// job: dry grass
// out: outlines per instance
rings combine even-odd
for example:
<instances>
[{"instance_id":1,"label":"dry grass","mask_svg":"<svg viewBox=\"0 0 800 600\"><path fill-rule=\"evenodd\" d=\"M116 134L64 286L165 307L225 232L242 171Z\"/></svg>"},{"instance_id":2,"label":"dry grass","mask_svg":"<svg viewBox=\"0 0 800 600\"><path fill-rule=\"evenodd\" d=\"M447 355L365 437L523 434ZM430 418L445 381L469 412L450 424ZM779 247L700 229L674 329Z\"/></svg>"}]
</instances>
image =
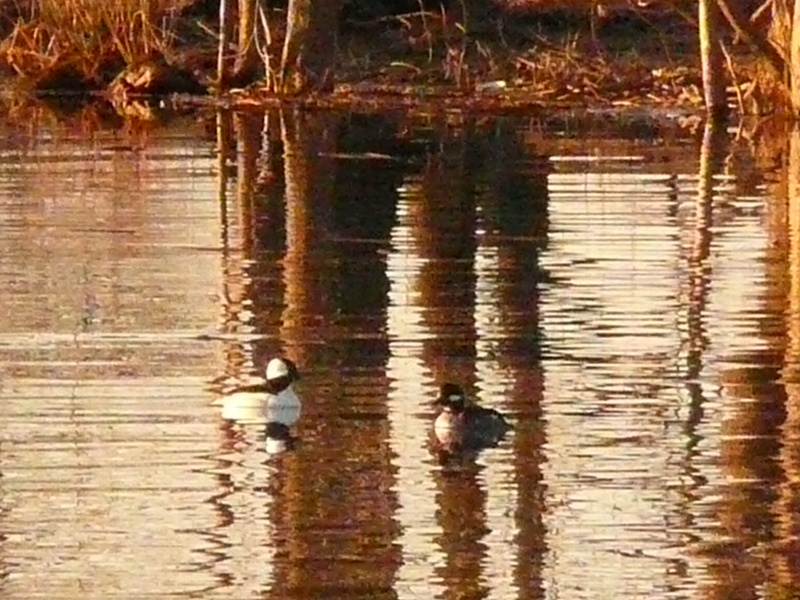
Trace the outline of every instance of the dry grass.
<instances>
[{"instance_id":1,"label":"dry grass","mask_svg":"<svg viewBox=\"0 0 800 600\"><path fill-rule=\"evenodd\" d=\"M174 43L174 31L180 11L187 4L187 0L30 0L27 6L17 7L20 15L12 32L0 45L0 56L16 73L35 79L46 77L55 69L71 73L73 77L83 77L88 82L103 82L117 73L108 73L109 66L130 65L149 57L167 54Z\"/></svg>"},{"instance_id":2,"label":"dry grass","mask_svg":"<svg viewBox=\"0 0 800 600\"><path fill-rule=\"evenodd\" d=\"M674 49L686 44L685 37L694 34L681 20L683 38L658 39L659 32L651 26L638 30L619 29L604 38L592 38L588 31L557 30L552 33L532 26L528 30L516 29L525 40L510 43L492 31L474 34L463 24L470 22L459 9L437 13L421 11L384 19L367 31L366 42L360 46L353 45L342 56L339 74L340 89L354 93L428 96L449 91L475 98L476 104L512 106L541 102L634 106L639 104L680 105L694 107L702 104L700 72L693 55L672 55ZM622 44L617 38L622 33Z\"/></svg>"}]
</instances>

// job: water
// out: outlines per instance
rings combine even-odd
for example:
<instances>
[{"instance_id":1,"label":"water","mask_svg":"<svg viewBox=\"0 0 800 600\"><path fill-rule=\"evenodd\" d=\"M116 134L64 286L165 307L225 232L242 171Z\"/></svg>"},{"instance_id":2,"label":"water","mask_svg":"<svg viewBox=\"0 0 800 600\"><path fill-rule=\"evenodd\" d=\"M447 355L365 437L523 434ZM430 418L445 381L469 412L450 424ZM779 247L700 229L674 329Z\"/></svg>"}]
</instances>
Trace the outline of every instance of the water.
<instances>
[{"instance_id":1,"label":"water","mask_svg":"<svg viewBox=\"0 0 800 600\"><path fill-rule=\"evenodd\" d=\"M5 598L548 598L774 598L798 594L798 435L796 413L798 242L794 230L792 151L785 171L775 166L788 146L746 146L724 133L704 139L670 120L610 122L602 117L495 118L304 115L182 116L140 133L43 121L28 129L8 131L0 155L0 442L0 593ZM296 361L304 375L297 388L305 403L289 448L268 439L259 418L225 419L220 404L226 389L259 376L268 358L281 352ZM461 382L480 403L508 412L516 428L499 446L476 453L443 454L431 434L436 389L446 379Z\"/></svg>"}]
</instances>

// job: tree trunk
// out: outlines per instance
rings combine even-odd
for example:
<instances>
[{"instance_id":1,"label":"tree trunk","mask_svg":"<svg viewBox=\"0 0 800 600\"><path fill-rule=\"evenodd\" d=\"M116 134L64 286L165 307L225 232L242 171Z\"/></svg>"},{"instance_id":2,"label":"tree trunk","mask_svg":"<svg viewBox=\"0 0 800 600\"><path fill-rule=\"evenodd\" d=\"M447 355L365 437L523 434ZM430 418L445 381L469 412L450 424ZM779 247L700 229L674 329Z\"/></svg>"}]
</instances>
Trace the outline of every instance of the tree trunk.
<instances>
[{"instance_id":1,"label":"tree trunk","mask_svg":"<svg viewBox=\"0 0 800 600\"><path fill-rule=\"evenodd\" d=\"M336 38L339 16L343 0L289 0L286 36L284 44L281 66L281 88L284 93L300 93L313 90L328 91L333 89L333 66L336 47Z\"/></svg>"},{"instance_id":2,"label":"tree trunk","mask_svg":"<svg viewBox=\"0 0 800 600\"><path fill-rule=\"evenodd\" d=\"M256 41L257 29L257 11L260 4L259 0L239 0L238 4L239 10L238 48L234 79L238 85L245 85L252 82L259 77L263 66L260 58Z\"/></svg>"},{"instance_id":3,"label":"tree trunk","mask_svg":"<svg viewBox=\"0 0 800 600\"><path fill-rule=\"evenodd\" d=\"M787 175L788 211L788 220L786 224L788 243L787 267L784 276L788 281L788 289L786 289L787 305L784 310L786 326L786 346L784 360L784 368L781 374L784 381L797 382L800 374L798 366L798 357L800 357L800 300L800 130L796 123L788 139L788 164L785 170ZM794 419L796 421L798 387L795 383L787 388L788 402L787 407L793 407ZM793 20L796 27L798 7L795 6ZM792 39L792 51L797 44L796 40ZM792 38L796 38L799 34L795 28ZM795 84L793 79L792 91L794 96Z\"/></svg>"},{"instance_id":4,"label":"tree trunk","mask_svg":"<svg viewBox=\"0 0 800 600\"><path fill-rule=\"evenodd\" d=\"M791 75L790 79L791 101L792 110L796 117L800 115L800 0L797 0L794 4L792 19L792 34L789 42L790 46L790 51ZM795 135L795 139L799 136Z\"/></svg>"},{"instance_id":5,"label":"tree trunk","mask_svg":"<svg viewBox=\"0 0 800 600\"><path fill-rule=\"evenodd\" d=\"M720 11L715 0L700 0L698 12L701 57L704 92L707 113L713 119L719 119L727 113L727 102L725 89L723 57L719 35L719 21Z\"/></svg>"},{"instance_id":6,"label":"tree trunk","mask_svg":"<svg viewBox=\"0 0 800 600\"><path fill-rule=\"evenodd\" d=\"M230 82L230 61L228 55L228 47L233 35L233 0L220 0L219 17L220 22L217 73L217 78L218 88L220 91L226 89Z\"/></svg>"}]
</instances>

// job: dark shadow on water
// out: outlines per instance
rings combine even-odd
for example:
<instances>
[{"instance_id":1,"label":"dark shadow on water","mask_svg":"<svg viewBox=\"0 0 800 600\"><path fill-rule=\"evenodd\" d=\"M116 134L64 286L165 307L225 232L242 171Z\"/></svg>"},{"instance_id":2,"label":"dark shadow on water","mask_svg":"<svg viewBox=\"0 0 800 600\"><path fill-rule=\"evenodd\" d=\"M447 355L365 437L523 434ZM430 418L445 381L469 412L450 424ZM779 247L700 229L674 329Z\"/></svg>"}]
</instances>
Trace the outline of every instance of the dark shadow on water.
<instances>
[{"instance_id":1,"label":"dark shadow on water","mask_svg":"<svg viewBox=\"0 0 800 600\"><path fill-rule=\"evenodd\" d=\"M537 311L538 253L546 244L547 157L530 160L512 128L467 120L456 128L439 122L423 130L409 130L393 119L376 116L310 115L299 111L234 117L234 124L236 157L235 199L229 232L240 239L231 246L230 289L238 291L226 308L224 330L257 333L252 342L231 341L228 379L255 372L276 352L292 358L305 375L299 385L309 391L300 422L291 429L266 426L267 445L292 448L292 459L283 458L270 486L275 495L267 517L279 527L272 543L279 550L270 592L291 598L303 594L343 594L342 580L353 598L363 590L389 590L402 559L397 545L396 486L387 420L389 340L387 334L389 279L386 262L397 217L401 188L408 195L411 252L421 261L417 282L422 325L428 333L419 341L422 361L436 378L455 378L472 391L479 390L476 361L480 358L511 374L514 384L503 407L532 425L522 427L513 441L527 455L514 468L526 491L520 499L518 585L538 598L543 526L532 516L540 513L539 466L543 440L535 423L542 386ZM450 558L471 568L451 572L445 579L455 592L478 585L485 549L478 538ZM494 334L482 333L484 346L480 351L476 302L495 304L501 326ZM477 533L486 529L481 482L473 481L475 506L461 507ZM475 459L472 450L452 449L438 456L449 465L456 461L469 470ZM463 501L461 488L443 487L435 510ZM446 540L461 536L445 518L442 548L446 555L456 549ZM320 554L334 539L343 562ZM485 273L478 267L482 251L496 264ZM477 286L479 279L497 293L484 298ZM370 555L362 553L367 538Z\"/></svg>"}]
</instances>

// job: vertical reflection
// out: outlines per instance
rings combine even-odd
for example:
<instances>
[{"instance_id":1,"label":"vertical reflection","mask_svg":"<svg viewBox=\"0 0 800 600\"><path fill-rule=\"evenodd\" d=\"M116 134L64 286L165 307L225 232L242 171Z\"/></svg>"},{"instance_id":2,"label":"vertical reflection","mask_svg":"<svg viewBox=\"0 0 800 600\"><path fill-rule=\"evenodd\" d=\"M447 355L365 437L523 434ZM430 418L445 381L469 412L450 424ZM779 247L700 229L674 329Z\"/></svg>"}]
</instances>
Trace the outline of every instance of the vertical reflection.
<instances>
[{"instance_id":1,"label":"vertical reflection","mask_svg":"<svg viewBox=\"0 0 800 600\"><path fill-rule=\"evenodd\" d=\"M440 530L431 526L435 502L435 491L429 467L430 456L426 448L431 425L425 399L431 396L435 381L422 358L421 346L427 333L423 321L416 286L424 259L419 254L413 237L414 225L410 206L419 200L419 189L414 180L410 178L400 189L395 225L391 233L391 250L387 259L387 273L389 277L387 328L390 354L386 371L393 380L389 404L389 421L396 474L398 507L395 516L400 528L398 543L402 552L402 559L397 574L395 588L400 600L415 600L422 597L441 597L441 585L433 573L433 565L441 562L441 552L434 539Z\"/></svg>"},{"instance_id":2,"label":"vertical reflection","mask_svg":"<svg viewBox=\"0 0 800 600\"><path fill-rule=\"evenodd\" d=\"M284 352L280 331L284 309L285 284L283 263L287 242L287 207L286 203L281 115L279 110L265 112L263 119L260 154L258 158L258 172L252 193L253 217L252 226L256 243L256 251L251 257L247 268L252 280L251 315L257 331L267 336L265 343L258 345L263 349L260 359L262 365L275 354Z\"/></svg>"},{"instance_id":3,"label":"vertical reflection","mask_svg":"<svg viewBox=\"0 0 800 600\"><path fill-rule=\"evenodd\" d=\"M783 427L782 436L783 445L780 454L780 460L783 471L784 480L778 488L778 497L776 501L777 525L777 534L783 550L773 562L773 576L785 597L797 597L800 593L800 568L797 557L800 547L800 492L796 483L800 477L800 130L796 124L789 137L789 157L787 169L788 217L784 230L788 228L788 279L786 321L786 336L787 340L782 373L786 394L786 420Z\"/></svg>"},{"instance_id":4,"label":"vertical reflection","mask_svg":"<svg viewBox=\"0 0 800 600\"><path fill-rule=\"evenodd\" d=\"M686 471L686 481L690 483L685 496L690 506L680 506L677 527L691 526L698 508L692 505L700 499L705 479L694 464L702 458L696 448L702 438L697 432L703 420L705 399L701 377L703 373L709 342L706 326L708 299L712 266L710 262L712 215L716 177L722 173L727 145L727 133L723 127L710 121L705 126L700 155L697 192L692 213L688 223L689 237L688 243L681 244L686 266L686 281L681 294L682 348L684 377L688 403L686 407L682 425L686 446L686 454L682 462Z\"/></svg>"},{"instance_id":5,"label":"vertical reflection","mask_svg":"<svg viewBox=\"0 0 800 600\"><path fill-rule=\"evenodd\" d=\"M720 487L721 498L715 508L722 539L709 545L709 572L713 582L706 592L706 597L723 599L757 597L763 584L763 574L760 562L752 553L752 549L770 543L775 527L774 503L776 496L776 484L781 476L777 458L780 451L779 431L785 419L785 392L780 380L780 366L784 353L783 317L786 307L785 234L781 233L766 249L764 293L758 300L760 306L755 309L748 304L735 308L737 317L746 320L745 313L755 312L755 335L748 336L744 350L728 351L727 364L720 370L726 409L720 416L720 462L725 483ZM785 198L785 181L772 191L776 196ZM741 295L748 293L740 282L735 282ZM737 299L721 298L720 303L735 303Z\"/></svg>"},{"instance_id":6,"label":"vertical reflection","mask_svg":"<svg viewBox=\"0 0 800 600\"><path fill-rule=\"evenodd\" d=\"M702 392L696 380L702 372L704 352L708 344L704 321L707 303L710 268L708 261L711 243L711 222L714 185L714 177L722 169L727 134L723 128L710 121L706 123L701 151L698 184L694 215L691 231L692 235L687 258L688 283L684 301L686 313L686 335L685 344L686 376L689 381L690 407L689 427L696 425L702 414Z\"/></svg>"},{"instance_id":7,"label":"vertical reflection","mask_svg":"<svg viewBox=\"0 0 800 600\"><path fill-rule=\"evenodd\" d=\"M385 336L389 283L386 268L386 256L389 248L397 201L397 189L402 182L404 167L396 158L402 151L400 144L396 142L394 128L381 117L354 115L349 117L340 137L340 151L354 158L341 160L343 167L336 174L336 209L331 218L339 256L336 294L338 303L337 321L347 334L343 339L339 371L351 374L360 381L367 379L381 387L371 390L377 405L363 408L386 415L385 399L388 386L385 370L389 355L388 341Z\"/></svg>"},{"instance_id":8,"label":"vertical reflection","mask_svg":"<svg viewBox=\"0 0 800 600\"><path fill-rule=\"evenodd\" d=\"M520 598L534 598L543 595L541 572L545 546L543 517L544 503L541 464L543 460L544 431L539 421L543 388L539 315L540 253L545 246L547 233L547 176L551 165L546 158L526 161L517 136L505 126L488 140L479 192L479 241L476 260L476 314L478 373L481 402L514 414L516 429L513 435L512 474L502 469L486 470L487 510L491 531L485 540L491 549L487 558L486 577L493 583L492 596L500 598L510 596L509 583L503 576L510 566L514 568L514 583ZM516 564L510 565L510 557L501 550L511 532L516 530ZM506 522L502 515L507 515L514 521ZM516 506L514 514L507 509Z\"/></svg>"},{"instance_id":9,"label":"vertical reflection","mask_svg":"<svg viewBox=\"0 0 800 600\"><path fill-rule=\"evenodd\" d=\"M358 541L360 565L357 589L369 589L369 597L394 597L393 588L401 553L396 541L397 482L393 465L388 412L389 379L387 373L389 346L387 335L388 281L386 258L396 206L397 192L403 173L399 164L391 159L366 157L366 153L391 158L397 154L394 126L382 116L350 116L339 138L339 150L352 158L342 160L336 174L335 210L331 218L337 251L336 317L346 334L337 339L336 376L330 390L339 400L339 412L347 448L346 459L353 469L348 486L351 491L344 503L358 506L359 517L353 525L353 538Z\"/></svg>"},{"instance_id":10,"label":"vertical reflection","mask_svg":"<svg viewBox=\"0 0 800 600\"><path fill-rule=\"evenodd\" d=\"M240 383L245 376L256 374L262 377L265 362L273 351L252 346L252 337L264 329L255 317L261 312L261 305L254 306L263 296L261 277L264 267L255 260L264 249L258 236L258 226L262 208L258 205L255 192L259 173L258 157L261 151L261 133L269 130L269 121L256 114L237 114L233 117L227 112L221 112L218 118L219 180L220 201L224 209L225 219L223 244L225 260L225 288L222 294L222 320L219 329L228 339L223 351L226 355L224 376L219 382ZM236 183L233 202L229 200L228 175L230 162L235 164ZM231 124L235 133L235 163L230 156L230 143L225 132L231 130Z\"/></svg>"},{"instance_id":11,"label":"vertical reflection","mask_svg":"<svg viewBox=\"0 0 800 600\"><path fill-rule=\"evenodd\" d=\"M220 200L224 209L224 288L221 299L222 319L219 329L224 336L223 350L224 374L215 383L221 393L230 384L240 383L250 375L263 375L265 349L256 348L252 342L262 331L254 317L264 308L259 303L259 241L256 235L258 215L254 192L258 174L258 158L261 148L261 129L269 124L256 114L248 115L221 113L218 119L218 168ZM219 427L222 436L216 474L219 491L211 500L218 514L217 530L210 536L210 541L219 547L215 572L220 585L233 588L240 595L252 595L267 586L274 576L275 546L268 541L273 538L274 528L268 516L274 495L259 482L264 475L262 446L253 442L261 436L257 430L262 426L224 419ZM228 175L231 164L235 164L235 185L233 198L229 199ZM228 139L231 129L235 134L235 146ZM235 147L235 160L231 157L230 147Z\"/></svg>"},{"instance_id":12,"label":"vertical reflection","mask_svg":"<svg viewBox=\"0 0 800 600\"><path fill-rule=\"evenodd\" d=\"M331 157L335 148L336 136L335 117L331 115L309 115L296 109L282 112L282 133L285 162L286 210L286 251L283 261L283 275L285 287L284 310L282 316L281 337L292 350L291 357L300 365L314 365L316 356L324 351L309 334L313 331L314 319L327 319L329 323L334 324L332 289L332 250L329 232L332 211L334 163Z\"/></svg>"},{"instance_id":13,"label":"vertical reflection","mask_svg":"<svg viewBox=\"0 0 800 600\"><path fill-rule=\"evenodd\" d=\"M236 194L240 211L240 220L242 232L243 251L249 256L253 255L255 240L255 213L254 198L255 184L258 178L258 159L261 147L261 126L263 122L261 115L248 113L235 113L234 120L237 144L236 153L236 181L237 185Z\"/></svg>"},{"instance_id":14,"label":"vertical reflection","mask_svg":"<svg viewBox=\"0 0 800 600\"><path fill-rule=\"evenodd\" d=\"M230 382L240 383L244 377L254 374L262 376L266 357L253 347L249 338L258 332L259 328L254 317L259 308L253 306L253 299L258 297L254 285L252 269L255 259L260 250L256 238L257 206L255 200L255 185L258 175L258 158L261 148L261 128L268 126L258 114L236 114L232 116L227 112L221 112L218 118L218 147L220 155L218 161L221 201L226 215L224 247L225 251L225 288L222 295L222 321L219 328L226 336L228 341L224 344L225 366L224 378L217 383ZM234 202L228 201L228 172L230 163L236 164ZM225 133L231 126L231 119L235 136L235 163L231 158ZM230 203L235 207L235 212L229 209Z\"/></svg>"},{"instance_id":15,"label":"vertical reflection","mask_svg":"<svg viewBox=\"0 0 800 600\"><path fill-rule=\"evenodd\" d=\"M220 307L221 311L219 329L227 333L231 328L230 323L237 323L237 316L248 293L242 280L243 240L237 238L236 224L242 220L231 210L231 206L239 206L235 199L231 200L229 190L228 164L232 156L232 117L230 111L217 111L216 118L217 186L218 200L221 210L221 234L223 286L220 295ZM234 355L228 360L228 346L223 351L227 357L223 362L226 369L231 362L238 363Z\"/></svg>"},{"instance_id":16,"label":"vertical reflection","mask_svg":"<svg viewBox=\"0 0 800 600\"><path fill-rule=\"evenodd\" d=\"M300 596L337 597L366 593L375 598L390 593L396 565L394 502L390 491L395 485L389 456L388 431L384 418L386 343L378 338L385 329L386 277L379 243L363 242L388 237L392 196L372 200L372 219L359 218L350 211L364 208L366 182L358 182L369 170L359 163L344 161L341 166L334 163L339 152L340 116L291 111L283 114L282 134L285 157L286 213L286 251L283 259L284 303L280 333L290 355L305 368L304 416L301 422L303 444L292 468L278 472L272 482L282 490L273 512L284 557L278 563L272 589L272 597ZM361 332L351 332L349 318L356 316L364 328ZM383 178L371 166L373 182Z\"/></svg>"},{"instance_id":17,"label":"vertical reflection","mask_svg":"<svg viewBox=\"0 0 800 600\"><path fill-rule=\"evenodd\" d=\"M309 371L327 363L315 334L320 333L315 327L323 319L332 320L333 306L328 291L331 286L330 237L327 230L333 201L333 161L328 156L335 147L335 118L329 115L312 116L292 109L281 113L281 134L284 156L285 204L285 253L282 260L283 306L280 322L280 337L285 345L287 354L298 364L308 383ZM291 466L275 475L272 483L279 495L271 517L278 531L276 542L285 558L280 561L271 589L273 598L285 597L310 585L324 585L330 575L331 567L313 566L322 547L330 541L318 532L324 527L320 520L324 514L329 522L337 520L335 500L338 495L332 485L329 463L320 457L319 439L307 433L309 424L317 414L326 415L333 410L327 397L317 394L311 397L303 396L303 417L300 422L301 440L313 440L296 457Z\"/></svg>"},{"instance_id":18,"label":"vertical reflection","mask_svg":"<svg viewBox=\"0 0 800 600\"><path fill-rule=\"evenodd\" d=\"M410 205L412 228L411 234L422 263L415 287L418 291L424 326L427 333L423 342L423 360L437 382L450 380L461 383L468 391L474 389L475 334L474 311L475 276L473 267L476 245L475 173L480 164L480 156L475 146L470 143L471 130L465 127L459 130L449 129L444 132L440 151L430 156L418 180L406 186L418 189L418 200Z\"/></svg>"},{"instance_id":19,"label":"vertical reflection","mask_svg":"<svg viewBox=\"0 0 800 600\"><path fill-rule=\"evenodd\" d=\"M424 333L420 357L436 382L453 381L461 383L471 394L475 388L475 260L477 219L475 189L476 174L480 166L481 153L470 120L457 130L450 129L444 132L440 151L429 159L418 182L420 198L412 207L412 233L418 253L424 261L416 281ZM438 492L435 503L442 532L438 540L446 562L434 570L446 586L445 598L484 594L486 587L482 580L482 564L486 556L486 547L483 538L486 534L485 493L476 479L477 470L469 466L470 457L454 457L468 462L463 470L448 462L436 477Z\"/></svg>"},{"instance_id":20,"label":"vertical reflection","mask_svg":"<svg viewBox=\"0 0 800 600\"><path fill-rule=\"evenodd\" d=\"M479 584L476 579L461 581L458 575L465 561L472 566L464 568L477 577L483 548L473 543L464 548L453 548L448 541L459 537L458 531L440 528L466 526L463 521L443 519L443 515L462 515L464 519L480 519L483 511L462 511L458 497L459 485L475 490L475 471L452 475L465 480L450 487L444 474L432 477L429 452L426 448L431 429L431 405L437 384L449 379L473 389L475 352L474 306L475 204L471 152L467 134L450 130L437 139L439 152L428 156L420 174L407 177L402 187L387 265L390 281L388 331L390 342L389 374L395 379L391 396L390 422L399 485L397 519L401 527L402 563L397 576L396 588L401 596L410 598L452 595ZM438 506L437 529L431 528L431 520ZM471 523L470 528L479 530L481 526Z\"/></svg>"},{"instance_id":21,"label":"vertical reflection","mask_svg":"<svg viewBox=\"0 0 800 600\"><path fill-rule=\"evenodd\" d=\"M466 459L457 469L450 465L436 474L438 492L436 502L436 519L442 531L437 540L446 558L446 564L438 570L446 586L446 592L442 597L447 599L472 598L484 598L489 595L490 587L502 582L487 581L481 565L488 553L485 539L488 533L486 507L487 494L480 476L480 467L472 460Z\"/></svg>"},{"instance_id":22,"label":"vertical reflection","mask_svg":"<svg viewBox=\"0 0 800 600\"><path fill-rule=\"evenodd\" d=\"M705 126L701 149L697 193L695 197L694 209L688 225L689 237L688 243L683 243L681 252L686 265L686 280L681 291L680 315L681 323L683 364L681 368L684 373L688 401L682 423L683 435L686 445L685 455L682 462L690 489L686 490L687 501L696 501L700 494L699 488L705 481L695 464L699 453L696 448L702 438L697 432L703 418L705 401L701 379L709 343L706 323L711 267L710 260L712 213L715 175L719 174L723 166L727 142L727 133L724 128L710 121ZM692 507L682 506L676 519L680 522L675 526L686 527L692 522Z\"/></svg>"}]
</instances>

